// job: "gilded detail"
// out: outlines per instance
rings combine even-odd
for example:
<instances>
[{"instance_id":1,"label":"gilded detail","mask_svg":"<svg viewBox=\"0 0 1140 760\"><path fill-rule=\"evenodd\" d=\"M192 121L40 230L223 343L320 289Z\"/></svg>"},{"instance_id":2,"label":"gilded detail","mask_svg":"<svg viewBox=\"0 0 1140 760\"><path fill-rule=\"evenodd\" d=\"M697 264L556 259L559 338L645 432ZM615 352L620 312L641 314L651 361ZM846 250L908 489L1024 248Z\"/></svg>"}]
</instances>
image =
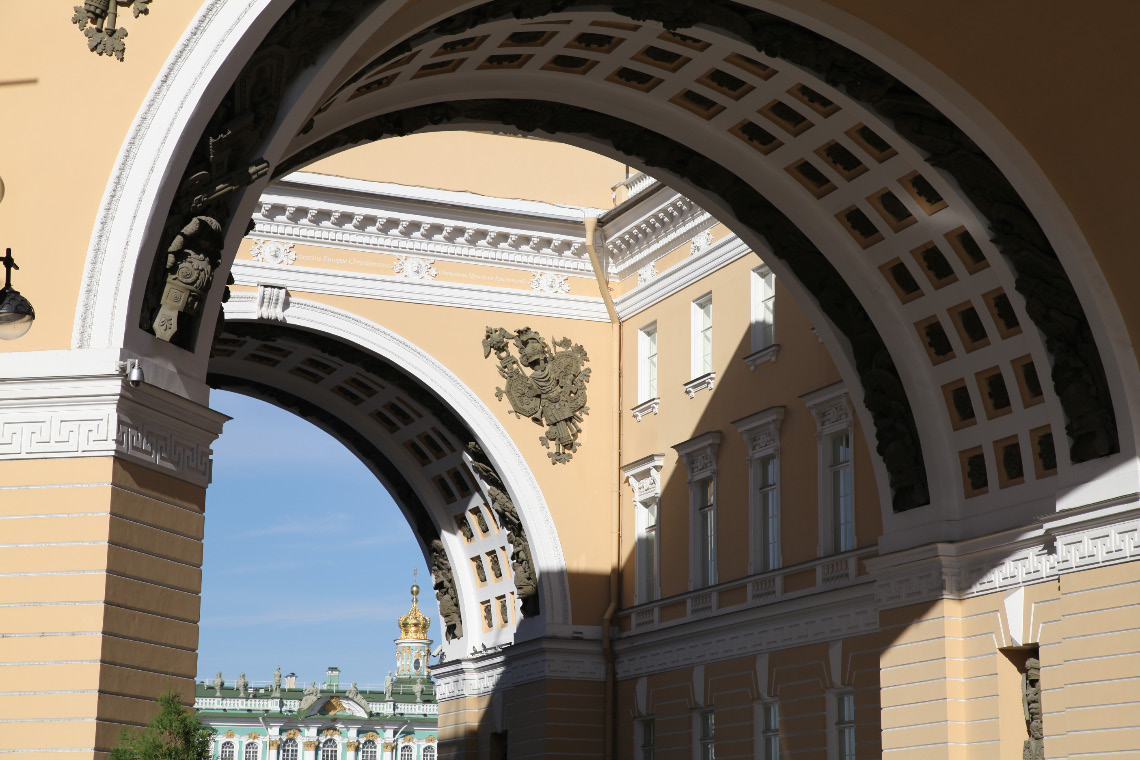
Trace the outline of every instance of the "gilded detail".
<instances>
[{"instance_id":1,"label":"gilded detail","mask_svg":"<svg viewBox=\"0 0 1140 760\"><path fill-rule=\"evenodd\" d=\"M553 343L555 350L551 350L542 336L527 327L512 334L504 329L487 326L483 344L485 359L494 351L499 364L498 371L506 381L506 388L496 388L496 397L500 400L506 395L512 407L511 413L519 417L528 417L537 424L547 426L546 433L539 439L544 447L555 449L547 454L554 464L568 462L580 444L577 439L581 429L582 415L588 413L586 387L591 369L582 367L589 359L583 347L565 338ZM516 359L510 352L509 342L514 343L519 355Z\"/></svg>"}]
</instances>

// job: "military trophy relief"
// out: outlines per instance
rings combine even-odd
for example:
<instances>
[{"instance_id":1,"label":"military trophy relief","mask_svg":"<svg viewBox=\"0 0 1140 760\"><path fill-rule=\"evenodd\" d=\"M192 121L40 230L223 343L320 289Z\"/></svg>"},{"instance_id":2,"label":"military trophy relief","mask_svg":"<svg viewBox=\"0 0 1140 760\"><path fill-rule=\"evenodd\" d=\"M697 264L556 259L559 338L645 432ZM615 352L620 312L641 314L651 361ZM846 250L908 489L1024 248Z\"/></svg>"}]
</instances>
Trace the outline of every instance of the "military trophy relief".
<instances>
[{"instance_id":1,"label":"military trophy relief","mask_svg":"<svg viewBox=\"0 0 1140 760\"><path fill-rule=\"evenodd\" d=\"M553 342L553 350L540 335L527 327L512 333L503 328L488 327L482 343L486 359L493 351L499 363L498 372L506 382L504 387L496 388L496 398L501 401L505 395L512 407L509 413L530 419L536 424L546 427L546 433L539 438L541 444L552 451L547 454L553 464L567 463L581 444L578 440L584 415L588 413L586 387L591 369L583 367L589 360L583 347L566 338ZM517 358L511 354L511 343L518 352Z\"/></svg>"}]
</instances>

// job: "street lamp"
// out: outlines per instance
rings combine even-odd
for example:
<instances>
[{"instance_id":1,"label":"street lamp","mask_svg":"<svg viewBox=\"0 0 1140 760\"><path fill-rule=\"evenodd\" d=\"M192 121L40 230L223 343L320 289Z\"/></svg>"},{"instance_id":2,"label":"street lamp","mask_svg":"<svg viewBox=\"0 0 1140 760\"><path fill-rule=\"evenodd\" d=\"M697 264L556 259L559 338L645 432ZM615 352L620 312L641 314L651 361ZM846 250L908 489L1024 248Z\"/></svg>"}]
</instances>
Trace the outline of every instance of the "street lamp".
<instances>
[{"instance_id":1,"label":"street lamp","mask_svg":"<svg viewBox=\"0 0 1140 760\"><path fill-rule=\"evenodd\" d=\"M6 256L0 259L5 268L5 285L0 291L0 339L7 340L18 339L28 332L35 318L34 310L30 302L11 286L11 273L13 269L19 269L12 256L10 247L6 252Z\"/></svg>"}]
</instances>

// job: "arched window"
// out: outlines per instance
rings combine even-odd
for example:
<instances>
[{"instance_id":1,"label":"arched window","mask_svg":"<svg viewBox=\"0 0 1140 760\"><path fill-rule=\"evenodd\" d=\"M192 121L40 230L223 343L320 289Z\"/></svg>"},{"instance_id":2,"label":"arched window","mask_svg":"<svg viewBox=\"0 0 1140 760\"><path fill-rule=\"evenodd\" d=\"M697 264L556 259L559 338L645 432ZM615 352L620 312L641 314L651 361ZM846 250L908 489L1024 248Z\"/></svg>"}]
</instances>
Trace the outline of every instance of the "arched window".
<instances>
[{"instance_id":1,"label":"arched window","mask_svg":"<svg viewBox=\"0 0 1140 760\"><path fill-rule=\"evenodd\" d=\"M405 744L401 747L399 760L414 760L414 748L412 744Z\"/></svg>"},{"instance_id":2,"label":"arched window","mask_svg":"<svg viewBox=\"0 0 1140 760\"><path fill-rule=\"evenodd\" d=\"M434 745L427 745L423 748L421 756L422 760L436 760L436 749Z\"/></svg>"},{"instance_id":3,"label":"arched window","mask_svg":"<svg viewBox=\"0 0 1140 760\"><path fill-rule=\"evenodd\" d=\"M235 746L233 741L227 741L222 744L220 755L221 760L234 760L235 754Z\"/></svg>"},{"instance_id":4,"label":"arched window","mask_svg":"<svg viewBox=\"0 0 1140 760\"><path fill-rule=\"evenodd\" d=\"M245 745L244 754L244 760L259 760L260 756L259 746L259 742L255 741L250 741Z\"/></svg>"},{"instance_id":5,"label":"arched window","mask_svg":"<svg viewBox=\"0 0 1140 760\"><path fill-rule=\"evenodd\" d=\"M336 741L331 738L327 738L321 745L321 751L320 760L338 760L338 750Z\"/></svg>"},{"instance_id":6,"label":"arched window","mask_svg":"<svg viewBox=\"0 0 1140 760\"><path fill-rule=\"evenodd\" d=\"M280 760L298 760L298 741L294 738L288 738L281 744Z\"/></svg>"},{"instance_id":7,"label":"arched window","mask_svg":"<svg viewBox=\"0 0 1140 760\"><path fill-rule=\"evenodd\" d=\"M377 743L373 740L367 740L360 744L359 760L377 760Z\"/></svg>"}]
</instances>

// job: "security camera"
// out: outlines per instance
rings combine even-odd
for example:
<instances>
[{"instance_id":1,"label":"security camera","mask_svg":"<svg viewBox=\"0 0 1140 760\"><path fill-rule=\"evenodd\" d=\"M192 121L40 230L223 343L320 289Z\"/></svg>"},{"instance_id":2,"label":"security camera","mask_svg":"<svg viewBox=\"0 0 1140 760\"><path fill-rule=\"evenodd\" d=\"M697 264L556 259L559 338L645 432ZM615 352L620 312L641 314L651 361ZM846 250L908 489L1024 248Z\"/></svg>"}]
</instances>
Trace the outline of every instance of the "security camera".
<instances>
[{"instance_id":1,"label":"security camera","mask_svg":"<svg viewBox=\"0 0 1140 760\"><path fill-rule=\"evenodd\" d=\"M129 364L129 370L127 378L132 387L139 387L145 378L138 359L134 359Z\"/></svg>"}]
</instances>

